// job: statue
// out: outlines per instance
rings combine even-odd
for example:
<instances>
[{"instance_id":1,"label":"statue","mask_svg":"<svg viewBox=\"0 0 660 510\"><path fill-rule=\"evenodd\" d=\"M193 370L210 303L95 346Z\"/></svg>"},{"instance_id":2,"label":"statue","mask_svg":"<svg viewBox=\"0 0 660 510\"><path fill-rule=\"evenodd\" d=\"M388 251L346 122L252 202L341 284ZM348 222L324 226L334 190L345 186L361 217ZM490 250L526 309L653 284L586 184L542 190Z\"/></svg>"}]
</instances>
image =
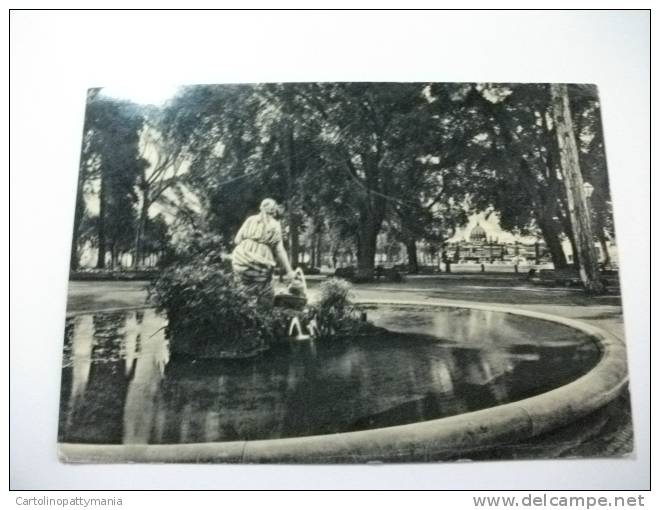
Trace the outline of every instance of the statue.
<instances>
[{"instance_id":1,"label":"statue","mask_svg":"<svg viewBox=\"0 0 660 510\"><path fill-rule=\"evenodd\" d=\"M303 272L300 268L294 271L291 266L283 244L281 226L275 217L278 207L273 199L267 198L262 201L259 214L251 216L246 219L235 238L236 246L232 254L232 265L235 278L248 293L256 298L259 307L277 307L282 317L289 323L289 327L281 333L294 340L308 340L317 334L318 329L313 318L308 317L307 298L307 289ZM272 282L273 270L279 264L285 272L285 276L290 282L286 292L275 295Z\"/></svg>"},{"instance_id":2,"label":"statue","mask_svg":"<svg viewBox=\"0 0 660 510\"><path fill-rule=\"evenodd\" d=\"M274 299L274 291L272 283L272 277L274 270L278 263L285 272L285 277L291 281L296 280L296 274L291 267L288 256L283 244L281 225L275 216L278 210L278 206L274 199L266 198L261 202L259 214L248 217L242 225L235 238L236 246L232 254L232 268L235 276L250 294L254 295L261 306L272 306Z\"/></svg>"}]
</instances>

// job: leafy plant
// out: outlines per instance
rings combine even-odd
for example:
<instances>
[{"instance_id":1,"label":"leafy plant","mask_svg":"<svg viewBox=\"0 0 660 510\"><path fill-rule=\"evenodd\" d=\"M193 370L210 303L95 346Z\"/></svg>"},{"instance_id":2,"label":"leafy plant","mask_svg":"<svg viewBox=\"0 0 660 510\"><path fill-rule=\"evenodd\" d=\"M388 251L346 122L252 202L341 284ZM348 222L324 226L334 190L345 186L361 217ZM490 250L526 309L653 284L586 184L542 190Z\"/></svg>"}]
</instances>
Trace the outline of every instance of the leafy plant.
<instances>
[{"instance_id":1,"label":"leafy plant","mask_svg":"<svg viewBox=\"0 0 660 510\"><path fill-rule=\"evenodd\" d=\"M360 320L360 311L353 303L350 283L342 279L332 278L323 282L320 287L320 296L318 301L311 312L315 316L320 337L342 336L358 332L365 323Z\"/></svg>"},{"instance_id":2,"label":"leafy plant","mask_svg":"<svg viewBox=\"0 0 660 510\"><path fill-rule=\"evenodd\" d=\"M251 356L266 349L272 341L288 336L288 328L292 315L289 309L259 305L255 296L250 295L226 268L215 249L200 250L196 253L176 262L165 268L158 279L150 284L149 293L159 311L168 314L168 328L173 352L205 357L234 358ZM324 338L359 334L372 326L360 319L360 310L352 303L351 284L341 279L333 278L321 283L319 300L302 313L296 313L305 325L315 319L319 337Z\"/></svg>"},{"instance_id":3,"label":"leafy plant","mask_svg":"<svg viewBox=\"0 0 660 510\"><path fill-rule=\"evenodd\" d=\"M274 318L257 305L256 299L248 293L236 282L231 274L224 271L220 261L211 262L211 257L199 257L189 262L175 264L164 270L160 277L152 283L149 290L158 310L166 313L169 320L168 330L172 340L172 351L214 357L246 357L266 349L274 331Z\"/></svg>"}]
</instances>

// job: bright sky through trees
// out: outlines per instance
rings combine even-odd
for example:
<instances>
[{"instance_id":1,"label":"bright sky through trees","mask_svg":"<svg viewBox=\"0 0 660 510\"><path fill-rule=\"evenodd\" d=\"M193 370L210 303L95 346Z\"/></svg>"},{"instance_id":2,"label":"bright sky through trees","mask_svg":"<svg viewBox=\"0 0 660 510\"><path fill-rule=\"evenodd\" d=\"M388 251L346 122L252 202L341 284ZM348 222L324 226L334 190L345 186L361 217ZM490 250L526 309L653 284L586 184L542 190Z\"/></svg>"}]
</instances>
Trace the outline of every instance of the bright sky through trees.
<instances>
[{"instance_id":1,"label":"bright sky through trees","mask_svg":"<svg viewBox=\"0 0 660 510\"><path fill-rule=\"evenodd\" d=\"M116 99L128 100L139 104L159 106L175 95L179 87L175 85L159 83L144 83L122 84L101 88L102 95Z\"/></svg>"}]
</instances>

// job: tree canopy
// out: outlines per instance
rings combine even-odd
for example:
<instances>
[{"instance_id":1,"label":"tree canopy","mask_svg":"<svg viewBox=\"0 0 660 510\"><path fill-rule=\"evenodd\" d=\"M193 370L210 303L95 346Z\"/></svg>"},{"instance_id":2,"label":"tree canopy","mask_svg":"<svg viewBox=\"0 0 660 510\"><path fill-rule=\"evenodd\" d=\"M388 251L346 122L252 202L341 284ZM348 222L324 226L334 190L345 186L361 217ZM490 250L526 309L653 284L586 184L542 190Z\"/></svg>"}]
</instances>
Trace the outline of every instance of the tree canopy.
<instances>
[{"instance_id":1,"label":"tree canopy","mask_svg":"<svg viewBox=\"0 0 660 510\"><path fill-rule=\"evenodd\" d=\"M565 236L575 242L567 205L548 84L295 83L291 84L205 85L184 87L161 107L140 105L107 97L98 90L90 91L85 125L71 266L77 268L79 243L92 241L98 248L97 267L104 267L108 252L114 264L119 253L130 252L136 268L148 253L162 252L177 239L177 228L193 229L200 235L213 236L227 252L242 221L257 209L261 199L270 196L283 205L282 219L292 261L296 265L304 243L319 254L323 241L330 252L345 244L356 252L358 270L368 275L373 271L379 234L383 233L406 245L411 266L416 265L416 242L424 241L440 248L473 211L496 212L504 229L541 235L558 267L567 265L560 242ZM613 233L598 97L592 86L568 86L583 177L594 186L592 218L595 238L604 243Z\"/></svg>"}]
</instances>

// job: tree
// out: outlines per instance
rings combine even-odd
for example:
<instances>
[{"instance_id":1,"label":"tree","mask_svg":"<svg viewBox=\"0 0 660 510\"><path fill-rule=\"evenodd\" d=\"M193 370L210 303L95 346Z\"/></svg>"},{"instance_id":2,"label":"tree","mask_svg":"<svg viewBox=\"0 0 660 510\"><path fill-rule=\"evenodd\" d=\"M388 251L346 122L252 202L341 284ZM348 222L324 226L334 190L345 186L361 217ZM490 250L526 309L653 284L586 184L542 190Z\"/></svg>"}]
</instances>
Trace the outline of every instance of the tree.
<instances>
[{"instance_id":1,"label":"tree","mask_svg":"<svg viewBox=\"0 0 660 510\"><path fill-rule=\"evenodd\" d=\"M223 237L228 249L236 231L247 214L255 210L263 197L271 196L285 205L284 223L293 264L297 262L301 236L308 227L317 247L323 231L333 231L343 239L354 237L357 249L359 269L367 275L373 270L377 236L386 220L396 214L409 236L423 222L425 227L414 234L417 239L437 235L438 214L447 210L448 191L466 167L453 163L450 158L435 156L441 165L430 164L429 154L437 154L439 123L421 84L270 84L250 86L204 86L185 89L171 104L165 117L178 135L178 144L187 146L192 157L190 171L184 181L200 194L209 214L209 222ZM442 181L438 173L454 176ZM458 199L450 209L460 207ZM318 262L319 247L314 249Z\"/></svg>"},{"instance_id":2,"label":"tree","mask_svg":"<svg viewBox=\"0 0 660 510\"><path fill-rule=\"evenodd\" d=\"M542 84L478 84L465 91L465 105L474 112L477 134L466 142L470 152L467 164L473 166L475 177L471 184L471 192L474 205L480 210L497 210L503 228L533 234L539 231L544 238L556 269L564 267L568 264L562 246L562 237L565 232L571 238L572 232L566 214L565 197L561 176L554 124L552 118L549 87Z\"/></svg>"},{"instance_id":3,"label":"tree","mask_svg":"<svg viewBox=\"0 0 660 510\"><path fill-rule=\"evenodd\" d=\"M449 163L450 157L442 157L430 156L417 161L409 167L407 171L402 173L400 182L401 198L393 207L394 214L387 220L397 239L405 245L408 259L409 272L414 273L418 272L417 241L430 242L431 246L442 247L446 239L454 234L457 226L467 222L467 210L465 206L466 190L461 184L463 175L463 166Z\"/></svg>"},{"instance_id":4,"label":"tree","mask_svg":"<svg viewBox=\"0 0 660 510\"><path fill-rule=\"evenodd\" d=\"M590 212L593 232L601 247L604 256L603 265L607 267L611 264L608 246L608 239L613 239L615 235L608 176L604 145L603 130L597 90L594 85L573 85L568 88L573 121L578 145L579 163L584 180L590 183L593 187L593 193L588 202L591 207Z\"/></svg>"},{"instance_id":5,"label":"tree","mask_svg":"<svg viewBox=\"0 0 660 510\"><path fill-rule=\"evenodd\" d=\"M357 247L358 269L361 277L370 277L373 273L377 238L384 222L396 208L406 217L403 204L418 208L418 197L410 198L415 192L404 187L406 179L417 165L417 159L426 155L432 140L431 133L423 128L430 125L431 118L428 114L428 101L423 94L424 84L382 84L342 83L342 84L318 84L307 100L318 109L324 119L324 129L320 136L325 144L323 153L325 181L330 184L325 191L327 210L341 223L341 229L354 235Z\"/></svg>"},{"instance_id":6,"label":"tree","mask_svg":"<svg viewBox=\"0 0 660 510\"><path fill-rule=\"evenodd\" d=\"M163 115L152 109L148 114L140 134L140 145L141 159L144 163L138 172L136 188L138 192L139 213L135 222L133 267L137 268L143 259L144 253L143 248L145 233L149 220L149 209L168 190L180 181L181 174L187 167L190 158L186 144L181 142L167 123L163 121Z\"/></svg>"},{"instance_id":7,"label":"tree","mask_svg":"<svg viewBox=\"0 0 660 510\"><path fill-rule=\"evenodd\" d=\"M395 226L394 231L406 247L410 272L418 271L417 252L417 241L431 242L432 251L436 252L443 246L446 239L454 234L457 226L465 223L470 210L469 197L473 181L478 178L475 171L478 167L469 163L473 153L469 141L480 132L474 109L466 108L463 85L452 84L433 84L425 86L422 90L426 100L421 103L416 115L409 118L409 124L401 126L400 143L402 152L405 156L401 159L402 165L395 174L394 194L397 200L393 205L395 216L389 221Z\"/></svg>"},{"instance_id":8,"label":"tree","mask_svg":"<svg viewBox=\"0 0 660 510\"><path fill-rule=\"evenodd\" d=\"M260 138L262 103L253 86L210 86L186 87L168 106L162 120L173 137L181 147L185 146L190 156L188 172L179 181L195 193L200 202L201 216L198 220L220 235L225 248L230 249L235 234L247 215L254 212L269 190L268 175L260 166L264 154L268 149L268 143Z\"/></svg>"},{"instance_id":9,"label":"tree","mask_svg":"<svg viewBox=\"0 0 660 510\"><path fill-rule=\"evenodd\" d=\"M323 185L319 180L317 169L321 166L322 143L319 136L323 129L321 115L307 100L313 92L314 84L270 84L257 87L256 92L261 98L261 110L267 113L261 114L261 139L265 142L261 166L268 170L267 187L273 190L285 206L285 222L287 229L289 244L289 256L294 267L299 263L300 237L307 225L305 217L313 219L310 225L315 232L321 228L322 222L321 214L322 205L319 201L318 187Z\"/></svg>"},{"instance_id":10,"label":"tree","mask_svg":"<svg viewBox=\"0 0 660 510\"><path fill-rule=\"evenodd\" d=\"M580 275L585 289L591 293L600 293L604 290L599 278L597 257L595 252L589 212L584 194L583 181L579 163L578 147L573 126L567 87L561 84L551 84L551 88L553 112L553 118L556 128L559 149L569 211L574 232L577 250L575 254L580 262Z\"/></svg>"},{"instance_id":11,"label":"tree","mask_svg":"<svg viewBox=\"0 0 660 510\"><path fill-rule=\"evenodd\" d=\"M504 229L543 235L556 267L567 265L562 246L564 235L576 243L564 186L549 86L543 85L499 84L400 84L324 83L187 87L159 114L156 126L142 132L157 133L159 152L167 164L151 163L139 178L138 194L148 199L137 201L146 209L155 196L162 202L172 201L160 191L163 184L175 194L187 188L200 199L199 212L188 216L221 236L224 249L230 249L237 230L247 215L255 212L261 199L269 195L285 205L283 223L292 261L297 262L299 250L309 245L314 264L319 262L322 243L335 253L341 243L352 238L357 252L359 272L368 277L373 272L377 237L386 225L406 246L413 271L417 265L417 242L440 246L471 211L497 211ZM593 123L594 103L577 99L576 110L586 114L577 127L580 159L600 177L598 126ZM187 153L190 168L171 179L172 161ZM138 225L144 225L149 213L143 210ZM136 231L136 254L138 246L143 226ZM607 221L606 207L596 217ZM161 180L149 180L155 173Z\"/></svg>"},{"instance_id":12,"label":"tree","mask_svg":"<svg viewBox=\"0 0 660 510\"><path fill-rule=\"evenodd\" d=\"M315 200L318 177L314 170L321 165L319 137L321 130L318 113L301 100L301 89L313 86L309 84L269 85L205 86L187 88L169 107L170 113L167 117L178 135L180 144L187 145L190 155L190 171L184 181L201 196L208 213L210 227L222 235L226 248L231 247L235 233L247 215L256 211L262 199L269 195L285 206L284 223L292 264L297 265L300 235L305 227L305 215L319 215L319 203Z\"/></svg>"},{"instance_id":13,"label":"tree","mask_svg":"<svg viewBox=\"0 0 660 510\"><path fill-rule=\"evenodd\" d=\"M149 218L145 226L143 244L143 254L157 254L161 257L169 248L171 240L171 235L169 230L169 226L161 214L157 214L154 218Z\"/></svg>"},{"instance_id":14,"label":"tree","mask_svg":"<svg viewBox=\"0 0 660 510\"><path fill-rule=\"evenodd\" d=\"M94 144L97 127L94 122L98 122L97 116L93 110L97 105L94 101L99 92L99 89L89 89L87 96L87 109L83 131L83 138L77 187L71 250L70 266L70 270L74 271L79 268L79 242L81 235L82 225L87 216L86 205L84 196L85 188L88 186L92 176L97 173L100 163L100 159L99 154L94 151Z\"/></svg>"},{"instance_id":15,"label":"tree","mask_svg":"<svg viewBox=\"0 0 660 510\"><path fill-rule=\"evenodd\" d=\"M98 195L99 210L97 222L97 245L98 249L97 268L105 268L105 259L108 248L111 248L113 265L116 261L118 253L125 243L126 225L132 223L133 204L135 200L134 187L137 175L143 164L138 151L139 132L143 121L139 107L133 103L116 100L105 96L97 89L89 91L84 131L84 139L78 188L72 252L71 267L77 267L77 247L81 223L84 216L85 205L83 193L84 186L98 180Z\"/></svg>"}]
</instances>

